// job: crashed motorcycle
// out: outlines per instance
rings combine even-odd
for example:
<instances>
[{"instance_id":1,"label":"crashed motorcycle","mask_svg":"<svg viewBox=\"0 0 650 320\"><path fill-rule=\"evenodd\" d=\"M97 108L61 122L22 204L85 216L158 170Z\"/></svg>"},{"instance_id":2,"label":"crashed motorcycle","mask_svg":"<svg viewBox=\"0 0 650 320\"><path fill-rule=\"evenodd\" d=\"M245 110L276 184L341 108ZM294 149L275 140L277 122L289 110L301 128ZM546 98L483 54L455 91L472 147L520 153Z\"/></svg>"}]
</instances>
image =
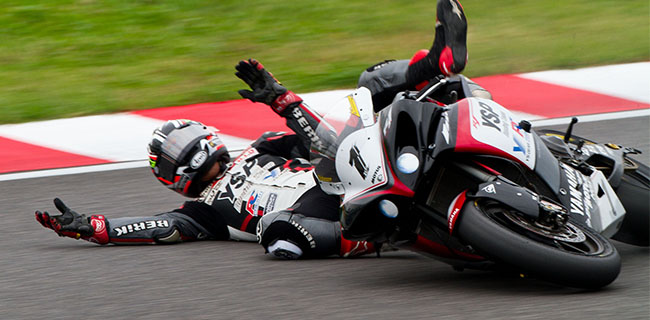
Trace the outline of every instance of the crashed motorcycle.
<instances>
[{"instance_id":1,"label":"crashed motorcycle","mask_svg":"<svg viewBox=\"0 0 650 320\"><path fill-rule=\"evenodd\" d=\"M322 189L329 193L342 195L340 220L345 238L387 244L397 247L404 245L450 264L456 269L472 268L477 269L503 268L566 286L591 289L603 287L614 281L620 272L621 260L616 248L608 241L607 236L638 245L648 245L648 169L627 156L639 151L612 144L604 145L571 135L571 127L565 132L544 131L537 135L529 122L519 119L504 107L491 100L472 97L465 78L453 77L435 80L419 92L402 92L384 109L374 113L370 91L363 86L329 109L317 130L311 148L311 161Z\"/></svg>"}]
</instances>

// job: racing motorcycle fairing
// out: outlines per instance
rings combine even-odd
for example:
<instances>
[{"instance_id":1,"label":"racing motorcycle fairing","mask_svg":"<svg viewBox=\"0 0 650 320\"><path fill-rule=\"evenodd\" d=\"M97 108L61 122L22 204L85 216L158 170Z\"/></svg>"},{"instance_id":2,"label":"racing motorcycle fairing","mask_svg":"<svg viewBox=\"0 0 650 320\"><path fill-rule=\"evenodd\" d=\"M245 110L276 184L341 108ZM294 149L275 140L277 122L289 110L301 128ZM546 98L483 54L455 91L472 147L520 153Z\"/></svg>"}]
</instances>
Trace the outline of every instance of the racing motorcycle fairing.
<instances>
[{"instance_id":1,"label":"racing motorcycle fairing","mask_svg":"<svg viewBox=\"0 0 650 320\"><path fill-rule=\"evenodd\" d=\"M457 136L455 148L455 152L467 152L485 154L493 154L505 157L520 162L532 170L536 167L536 149L532 134L521 129L510 112L492 100L477 98L469 98L460 101L457 105L458 111L458 117Z\"/></svg>"},{"instance_id":2,"label":"racing motorcycle fairing","mask_svg":"<svg viewBox=\"0 0 650 320\"><path fill-rule=\"evenodd\" d=\"M411 198L414 194L412 187L405 185L396 174L398 167L384 155L390 154L382 138L381 122L377 120L372 109L372 103L369 90L362 87L346 97L330 109L315 132L322 143L319 145L311 144L311 161L315 168L316 176L323 190L332 194L343 195L341 217L341 222L345 229L353 224L362 228L361 230L348 230L347 238L353 240L361 234L366 238L383 233L394 226L399 213L385 215L380 213L382 201L389 201L393 206L404 198ZM360 223L356 222L359 217L363 220L368 219L372 223ZM416 153L415 149L410 149L411 153Z\"/></svg>"},{"instance_id":3,"label":"racing motorcycle fairing","mask_svg":"<svg viewBox=\"0 0 650 320\"><path fill-rule=\"evenodd\" d=\"M440 128L440 120L444 115L446 109L431 103L405 99L397 100L379 113L379 120L388 163L398 165L400 156L410 153L416 156L419 164L416 170L411 172L398 168L394 171L397 177L401 181L410 189L415 190L422 174L430 170L434 161L433 153L438 148L436 136L442 134Z\"/></svg>"},{"instance_id":4,"label":"racing motorcycle fairing","mask_svg":"<svg viewBox=\"0 0 650 320\"><path fill-rule=\"evenodd\" d=\"M584 162L598 168L605 173L610 185L616 189L620 184L626 165L634 165L631 163L625 163L625 155L628 153L634 154L639 152L638 150L626 148L619 145L609 143L605 144L598 143L579 137L574 136L569 142L577 145L579 140L584 144L576 150L572 150L569 145L563 141L564 133L558 131L545 129L540 131L540 138L547 147L558 155L571 158L575 157Z\"/></svg>"},{"instance_id":5,"label":"racing motorcycle fairing","mask_svg":"<svg viewBox=\"0 0 650 320\"><path fill-rule=\"evenodd\" d=\"M560 163L562 170L562 184L560 189L562 194L561 201L570 212L573 220L580 222L588 226L607 237L610 237L618 231L625 215L625 209L614 191L601 171L593 170L590 175L585 175L580 171L565 163Z\"/></svg>"},{"instance_id":6,"label":"racing motorcycle fairing","mask_svg":"<svg viewBox=\"0 0 650 320\"><path fill-rule=\"evenodd\" d=\"M519 119L508 110L492 100L470 97L449 106L449 110L441 119L440 133L436 143L435 157L444 152L465 153L496 156L516 162L535 172L541 178L554 194L558 195L560 183L560 176L559 163L541 141L537 134L523 130L519 125Z\"/></svg>"},{"instance_id":7,"label":"racing motorcycle fairing","mask_svg":"<svg viewBox=\"0 0 650 320\"><path fill-rule=\"evenodd\" d=\"M377 130L369 128L377 123L372 108L371 92L366 88L361 87L351 94L338 101L323 118L316 130L316 134L318 143L312 143L310 147L310 159L315 168L316 177L322 189L327 193L337 195L343 195L345 191L344 185L339 176L334 159L341 148L341 144L349 135L354 134L360 142L350 148L350 162L359 172L362 177L362 190L368 187L365 183L368 167L360 153L360 148L367 150L377 145L378 140L373 132ZM375 154L372 158L372 162L380 162Z\"/></svg>"}]
</instances>

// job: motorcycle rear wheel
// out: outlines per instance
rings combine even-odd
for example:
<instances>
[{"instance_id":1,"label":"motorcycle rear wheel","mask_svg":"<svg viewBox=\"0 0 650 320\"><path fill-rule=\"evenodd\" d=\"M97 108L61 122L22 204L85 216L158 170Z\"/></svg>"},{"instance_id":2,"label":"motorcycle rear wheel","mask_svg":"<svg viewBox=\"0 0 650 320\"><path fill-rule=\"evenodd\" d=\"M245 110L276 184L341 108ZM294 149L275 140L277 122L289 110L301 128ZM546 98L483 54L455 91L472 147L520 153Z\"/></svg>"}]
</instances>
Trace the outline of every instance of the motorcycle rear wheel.
<instances>
[{"instance_id":1,"label":"motorcycle rear wheel","mask_svg":"<svg viewBox=\"0 0 650 320\"><path fill-rule=\"evenodd\" d=\"M466 202L460 215L457 228L460 237L481 254L497 262L512 266L524 273L561 285L578 288L595 289L606 286L615 280L620 271L621 259L615 247L606 239L588 227L570 222L559 230L552 230L539 225L526 216L518 213L498 202L482 199Z\"/></svg>"},{"instance_id":2,"label":"motorcycle rear wheel","mask_svg":"<svg viewBox=\"0 0 650 320\"><path fill-rule=\"evenodd\" d=\"M619 185L615 190L626 211L626 215L620 229L612 238L625 243L641 246L650 246L650 223L649 219L650 215L650 168L647 166L626 156L626 161L625 170Z\"/></svg>"}]
</instances>

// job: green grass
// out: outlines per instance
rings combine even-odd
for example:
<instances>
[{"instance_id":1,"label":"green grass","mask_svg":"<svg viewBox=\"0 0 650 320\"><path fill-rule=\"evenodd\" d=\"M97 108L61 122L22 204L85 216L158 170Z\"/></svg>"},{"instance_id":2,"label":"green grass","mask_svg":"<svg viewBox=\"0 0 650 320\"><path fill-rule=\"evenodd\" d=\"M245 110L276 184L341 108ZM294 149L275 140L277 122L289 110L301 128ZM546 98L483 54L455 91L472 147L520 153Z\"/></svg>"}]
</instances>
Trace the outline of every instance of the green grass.
<instances>
[{"instance_id":1,"label":"green grass","mask_svg":"<svg viewBox=\"0 0 650 320\"><path fill-rule=\"evenodd\" d=\"M429 47L432 41L435 15L435 1L400 1L390 0L360 1L304 1L158 0L46 0L5 0L0 8L0 124L53 118L168 106L239 98L236 91L245 86L233 74L235 64L242 58L256 57L292 90L300 92L353 87L361 70L379 61L389 58L409 58L417 49ZM470 23L468 42L470 58L465 74L475 76L650 60L650 6L647 0L622 1L618 0L464 0L463 4Z\"/></svg>"}]
</instances>

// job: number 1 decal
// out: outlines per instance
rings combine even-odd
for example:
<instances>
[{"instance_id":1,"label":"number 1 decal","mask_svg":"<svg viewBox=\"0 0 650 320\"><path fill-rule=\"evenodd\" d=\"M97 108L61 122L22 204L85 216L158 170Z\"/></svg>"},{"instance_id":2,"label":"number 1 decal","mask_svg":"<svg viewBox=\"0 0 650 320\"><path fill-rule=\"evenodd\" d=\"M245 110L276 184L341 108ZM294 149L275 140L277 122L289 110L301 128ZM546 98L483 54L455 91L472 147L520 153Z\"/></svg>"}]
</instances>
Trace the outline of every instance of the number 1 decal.
<instances>
[{"instance_id":1,"label":"number 1 decal","mask_svg":"<svg viewBox=\"0 0 650 320\"><path fill-rule=\"evenodd\" d=\"M356 168L359 173L364 180L366 179L369 169L365 162L361 156L358 148L355 144L350 150L350 157L349 164L355 168Z\"/></svg>"}]
</instances>

